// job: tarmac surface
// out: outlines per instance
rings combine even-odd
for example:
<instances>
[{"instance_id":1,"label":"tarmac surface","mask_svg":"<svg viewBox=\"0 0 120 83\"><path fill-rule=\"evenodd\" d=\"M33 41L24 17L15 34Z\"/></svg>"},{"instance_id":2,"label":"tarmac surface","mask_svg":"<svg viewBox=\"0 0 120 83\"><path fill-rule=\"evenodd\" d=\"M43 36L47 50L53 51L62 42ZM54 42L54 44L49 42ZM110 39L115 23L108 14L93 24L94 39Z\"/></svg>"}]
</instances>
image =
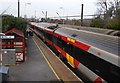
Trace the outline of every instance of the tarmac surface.
<instances>
[{"instance_id":1,"label":"tarmac surface","mask_svg":"<svg viewBox=\"0 0 120 83\"><path fill-rule=\"evenodd\" d=\"M32 38L28 38L30 39L27 39L27 52L26 56L27 56L26 62L21 63L14 66L11 66L9 69L9 81L54 81L58 80L48 65L43 56L36 45Z\"/></svg>"},{"instance_id":2,"label":"tarmac surface","mask_svg":"<svg viewBox=\"0 0 120 83\"><path fill-rule=\"evenodd\" d=\"M62 82L66 83L70 82L69 83L73 82L82 83L84 82L79 78L65 65L56 55L57 54L55 54L40 40L35 34L33 38L34 40L37 44L38 47L42 52L46 59L48 59L49 62L53 70L53 71L58 79L59 80Z\"/></svg>"}]
</instances>

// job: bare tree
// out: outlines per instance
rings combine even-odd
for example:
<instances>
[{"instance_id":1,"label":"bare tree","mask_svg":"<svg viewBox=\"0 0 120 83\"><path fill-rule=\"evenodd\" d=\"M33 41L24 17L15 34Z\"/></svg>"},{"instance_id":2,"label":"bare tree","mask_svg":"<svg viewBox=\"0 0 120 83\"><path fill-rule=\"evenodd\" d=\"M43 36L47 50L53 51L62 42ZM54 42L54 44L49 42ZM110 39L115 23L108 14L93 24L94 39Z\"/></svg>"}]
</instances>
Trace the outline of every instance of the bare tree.
<instances>
[{"instance_id":1,"label":"bare tree","mask_svg":"<svg viewBox=\"0 0 120 83\"><path fill-rule=\"evenodd\" d=\"M120 9L120 0L98 0L97 5L98 5L100 10L102 10L103 14L104 14L104 18L107 19L109 18L107 17L112 17L112 16L117 14L119 9Z\"/></svg>"},{"instance_id":2,"label":"bare tree","mask_svg":"<svg viewBox=\"0 0 120 83\"><path fill-rule=\"evenodd\" d=\"M97 0L97 7L98 5L97 13L97 17L94 18L91 25L97 27L95 26L103 28L119 29L120 25L120 19L119 21L120 17L120 0Z\"/></svg>"}]
</instances>

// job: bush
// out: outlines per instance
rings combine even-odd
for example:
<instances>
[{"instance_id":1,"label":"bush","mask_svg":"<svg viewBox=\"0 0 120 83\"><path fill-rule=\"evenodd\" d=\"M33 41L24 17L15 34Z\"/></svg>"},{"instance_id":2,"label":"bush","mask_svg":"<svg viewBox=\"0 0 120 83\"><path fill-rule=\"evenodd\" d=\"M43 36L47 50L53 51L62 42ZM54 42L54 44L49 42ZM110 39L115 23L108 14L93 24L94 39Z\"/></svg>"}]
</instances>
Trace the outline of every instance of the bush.
<instances>
[{"instance_id":1,"label":"bush","mask_svg":"<svg viewBox=\"0 0 120 83\"><path fill-rule=\"evenodd\" d=\"M106 23L105 27L109 29L111 29L120 30L120 20L117 18L115 18L113 19L107 23Z\"/></svg>"},{"instance_id":2,"label":"bush","mask_svg":"<svg viewBox=\"0 0 120 83\"><path fill-rule=\"evenodd\" d=\"M120 17L119 19L115 17L116 18L110 19L107 21L108 20L104 20L100 18L96 18L92 19L92 21L90 25L91 27L104 28L109 29L120 30L120 19L119 21Z\"/></svg>"},{"instance_id":3,"label":"bush","mask_svg":"<svg viewBox=\"0 0 120 83\"><path fill-rule=\"evenodd\" d=\"M96 17L98 18L92 19L91 25L90 23L90 27L92 27L103 28L105 24L104 25L104 20L100 19L102 18Z\"/></svg>"}]
</instances>

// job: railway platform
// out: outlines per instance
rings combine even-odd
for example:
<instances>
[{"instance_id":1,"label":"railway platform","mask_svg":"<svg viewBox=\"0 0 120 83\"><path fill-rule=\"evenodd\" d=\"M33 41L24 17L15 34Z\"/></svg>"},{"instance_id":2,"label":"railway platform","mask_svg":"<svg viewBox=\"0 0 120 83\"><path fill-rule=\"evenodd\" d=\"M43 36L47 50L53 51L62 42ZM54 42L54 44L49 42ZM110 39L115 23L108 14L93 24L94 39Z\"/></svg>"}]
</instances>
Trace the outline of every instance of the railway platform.
<instances>
[{"instance_id":1,"label":"railway platform","mask_svg":"<svg viewBox=\"0 0 120 83\"><path fill-rule=\"evenodd\" d=\"M26 42L27 42L27 48L26 61L22 63L18 64L14 66L10 66L9 69L9 81L42 81L55 82L53 81L62 82L68 82L68 81L70 82L75 81L81 83L83 83L81 79L80 79L69 69L62 63L48 47L36 36L35 35L32 37L28 38Z\"/></svg>"}]
</instances>

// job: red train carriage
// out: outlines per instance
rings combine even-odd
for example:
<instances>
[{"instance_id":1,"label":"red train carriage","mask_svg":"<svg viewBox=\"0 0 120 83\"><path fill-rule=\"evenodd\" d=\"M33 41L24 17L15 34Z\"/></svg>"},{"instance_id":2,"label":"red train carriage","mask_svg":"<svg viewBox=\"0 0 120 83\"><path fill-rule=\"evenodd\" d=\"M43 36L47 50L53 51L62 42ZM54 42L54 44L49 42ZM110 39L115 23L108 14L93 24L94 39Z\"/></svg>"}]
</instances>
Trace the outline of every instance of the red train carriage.
<instances>
[{"instance_id":1,"label":"red train carriage","mask_svg":"<svg viewBox=\"0 0 120 83\"><path fill-rule=\"evenodd\" d=\"M118 50L119 52L117 37L113 37L100 34L88 32L88 31L77 30L73 29L64 28L60 28L55 31L54 37L57 37L54 39L58 39L55 41L59 41L59 44L54 42L55 45L58 45L56 46L55 46L63 56L65 57L65 55L68 62L72 66L76 68L84 73L84 75L88 76L88 78L91 77L96 77L94 78L90 78L93 82L96 78L96 81L99 77L99 76L103 78L105 80L110 82L111 81L119 81L120 74L119 76L118 71L120 70L119 66L120 67L118 63L119 63L118 60L120 59L118 55ZM90 72L85 72L88 71ZM115 73L116 71L116 75ZM104 40L105 39L107 40ZM88 69L90 70L87 70Z\"/></svg>"},{"instance_id":2,"label":"red train carriage","mask_svg":"<svg viewBox=\"0 0 120 83\"><path fill-rule=\"evenodd\" d=\"M120 71L120 67L118 63L119 58L120 59L118 55L119 51L118 42L118 37L107 36L102 34L95 33L86 31L73 29L67 28L61 28L53 29L56 27L49 24L46 28L45 24L38 25L36 24L32 24L33 27L34 25L34 29L33 31L47 42L47 43L55 48L59 54L60 55L73 67L77 69L81 72L88 78L92 81L95 82L101 82L104 80L109 82L114 81L119 81L120 75L118 72ZM40 36L41 35L43 36Z\"/></svg>"}]
</instances>

